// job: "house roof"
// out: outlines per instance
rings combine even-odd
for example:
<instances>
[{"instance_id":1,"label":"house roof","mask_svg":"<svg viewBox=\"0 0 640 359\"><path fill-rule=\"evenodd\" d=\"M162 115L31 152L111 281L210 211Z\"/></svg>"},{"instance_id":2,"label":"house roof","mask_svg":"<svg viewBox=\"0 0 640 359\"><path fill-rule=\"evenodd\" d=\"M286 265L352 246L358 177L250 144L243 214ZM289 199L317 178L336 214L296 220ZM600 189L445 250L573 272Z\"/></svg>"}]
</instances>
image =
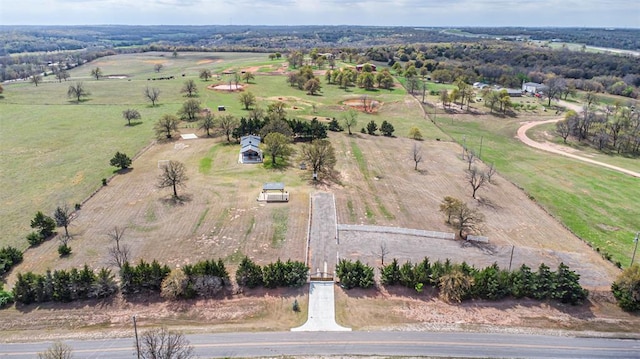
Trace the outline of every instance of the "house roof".
<instances>
[{"instance_id":1,"label":"house roof","mask_svg":"<svg viewBox=\"0 0 640 359\"><path fill-rule=\"evenodd\" d=\"M524 86L531 87L546 87L546 85L538 83L530 82L528 82L524 84Z\"/></svg>"},{"instance_id":2,"label":"house roof","mask_svg":"<svg viewBox=\"0 0 640 359\"><path fill-rule=\"evenodd\" d=\"M241 146L244 147L248 145L253 145L257 146L260 145L261 141L261 139L259 136L249 135L247 136L245 136L241 137Z\"/></svg>"},{"instance_id":3,"label":"house roof","mask_svg":"<svg viewBox=\"0 0 640 359\"><path fill-rule=\"evenodd\" d=\"M262 152L257 146L251 145L246 145L248 146L243 146L241 150L241 153L254 152L258 153L262 153Z\"/></svg>"},{"instance_id":4,"label":"house roof","mask_svg":"<svg viewBox=\"0 0 640 359\"><path fill-rule=\"evenodd\" d=\"M284 183L280 182L269 182L263 184L263 190L280 190L280 191L284 190Z\"/></svg>"}]
</instances>

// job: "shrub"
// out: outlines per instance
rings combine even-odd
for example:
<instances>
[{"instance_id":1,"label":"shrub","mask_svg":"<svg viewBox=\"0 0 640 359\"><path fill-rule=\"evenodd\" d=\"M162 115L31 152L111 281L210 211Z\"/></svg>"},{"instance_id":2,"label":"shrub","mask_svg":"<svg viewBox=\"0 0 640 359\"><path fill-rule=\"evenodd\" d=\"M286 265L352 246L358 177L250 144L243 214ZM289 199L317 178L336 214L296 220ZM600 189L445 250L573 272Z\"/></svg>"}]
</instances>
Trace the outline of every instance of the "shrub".
<instances>
[{"instance_id":1,"label":"shrub","mask_svg":"<svg viewBox=\"0 0 640 359\"><path fill-rule=\"evenodd\" d=\"M338 262L336 273L340 281L341 286L347 289L358 287L363 288L369 288L373 286L374 280L373 268L363 263L359 260L354 262L343 259Z\"/></svg>"},{"instance_id":2,"label":"shrub","mask_svg":"<svg viewBox=\"0 0 640 359\"><path fill-rule=\"evenodd\" d=\"M0 248L0 276L1 276L10 271L12 267L18 264L23 260L23 256L22 252L17 249L10 246Z\"/></svg>"},{"instance_id":3,"label":"shrub","mask_svg":"<svg viewBox=\"0 0 640 359\"><path fill-rule=\"evenodd\" d=\"M380 130L384 136L389 137L393 136L393 133L395 130L392 124L391 124L385 120L384 120L381 125Z\"/></svg>"},{"instance_id":4,"label":"shrub","mask_svg":"<svg viewBox=\"0 0 640 359\"><path fill-rule=\"evenodd\" d=\"M614 296L618 302L618 306L624 310L630 312L640 311L640 264L636 263L622 272L612 284L612 291Z\"/></svg>"},{"instance_id":5,"label":"shrub","mask_svg":"<svg viewBox=\"0 0 640 359\"><path fill-rule=\"evenodd\" d=\"M40 235L45 239L53 235L56 225L54 219L50 217L45 215L39 210L34 217L31 222L31 228L37 229Z\"/></svg>"},{"instance_id":6,"label":"shrub","mask_svg":"<svg viewBox=\"0 0 640 359\"><path fill-rule=\"evenodd\" d=\"M378 129L378 127L375 121L371 120L366 126L367 132L369 135L375 135L375 133Z\"/></svg>"},{"instance_id":7,"label":"shrub","mask_svg":"<svg viewBox=\"0 0 640 359\"><path fill-rule=\"evenodd\" d=\"M3 308L13 303L14 302L14 298L12 293L4 290L1 282L0 284L0 308Z\"/></svg>"},{"instance_id":8,"label":"shrub","mask_svg":"<svg viewBox=\"0 0 640 359\"><path fill-rule=\"evenodd\" d=\"M26 238L30 245L31 246L36 246L43 242L45 238L39 233L37 232L32 232L28 234Z\"/></svg>"},{"instance_id":9,"label":"shrub","mask_svg":"<svg viewBox=\"0 0 640 359\"><path fill-rule=\"evenodd\" d=\"M70 246L69 246L66 244L60 244L58 247L58 252L60 256L60 257L64 257L70 255L72 251Z\"/></svg>"},{"instance_id":10,"label":"shrub","mask_svg":"<svg viewBox=\"0 0 640 359\"><path fill-rule=\"evenodd\" d=\"M241 286L245 286L249 288L254 288L263 284L263 274L262 269L259 265L255 264L252 260L245 256L241 262L235 275L237 284Z\"/></svg>"}]
</instances>

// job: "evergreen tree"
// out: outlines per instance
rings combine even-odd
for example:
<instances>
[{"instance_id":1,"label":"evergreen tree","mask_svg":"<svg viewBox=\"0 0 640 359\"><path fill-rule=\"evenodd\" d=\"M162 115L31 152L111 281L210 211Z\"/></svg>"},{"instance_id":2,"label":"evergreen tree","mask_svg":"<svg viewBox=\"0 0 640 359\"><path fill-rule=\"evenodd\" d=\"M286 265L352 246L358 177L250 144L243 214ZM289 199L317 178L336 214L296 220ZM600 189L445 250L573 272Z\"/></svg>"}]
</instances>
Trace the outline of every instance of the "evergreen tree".
<instances>
[{"instance_id":1,"label":"evergreen tree","mask_svg":"<svg viewBox=\"0 0 640 359\"><path fill-rule=\"evenodd\" d=\"M555 275L555 287L553 293L553 298L559 300L563 303L568 303L572 305L577 305L587 298L588 292L579 283L580 275L575 272L570 270L564 263L561 262Z\"/></svg>"},{"instance_id":2,"label":"evergreen tree","mask_svg":"<svg viewBox=\"0 0 640 359\"><path fill-rule=\"evenodd\" d=\"M236 281L239 286L245 286L249 288L254 288L263 284L263 275L262 268L246 256L245 256L241 262L236 273Z\"/></svg>"},{"instance_id":3,"label":"evergreen tree","mask_svg":"<svg viewBox=\"0 0 640 359\"><path fill-rule=\"evenodd\" d=\"M384 285L395 285L400 283L400 268L398 262L395 257L390 265L384 266L380 269L381 276L381 280Z\"/></svg>"}]
</instances>

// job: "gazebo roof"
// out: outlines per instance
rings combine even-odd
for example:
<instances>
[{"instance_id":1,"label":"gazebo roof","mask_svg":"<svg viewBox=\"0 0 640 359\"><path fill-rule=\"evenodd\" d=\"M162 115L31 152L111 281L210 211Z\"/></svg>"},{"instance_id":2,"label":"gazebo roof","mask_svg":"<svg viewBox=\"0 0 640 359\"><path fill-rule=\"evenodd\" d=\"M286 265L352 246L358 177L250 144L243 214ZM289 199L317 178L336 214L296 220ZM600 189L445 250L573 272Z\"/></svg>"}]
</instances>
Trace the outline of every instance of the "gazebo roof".
<instances>
[{"instance_id":1,"label":"gazebo roof","mask_svg":"<svg viewBox=\"0 0 640 359\"><path fill-rule=\"evenodd\" d=\"M280 182L269 182L263 184L263 190L278 190L283 191L284 189L284 183Z\"/></svg>"}]
</instances>

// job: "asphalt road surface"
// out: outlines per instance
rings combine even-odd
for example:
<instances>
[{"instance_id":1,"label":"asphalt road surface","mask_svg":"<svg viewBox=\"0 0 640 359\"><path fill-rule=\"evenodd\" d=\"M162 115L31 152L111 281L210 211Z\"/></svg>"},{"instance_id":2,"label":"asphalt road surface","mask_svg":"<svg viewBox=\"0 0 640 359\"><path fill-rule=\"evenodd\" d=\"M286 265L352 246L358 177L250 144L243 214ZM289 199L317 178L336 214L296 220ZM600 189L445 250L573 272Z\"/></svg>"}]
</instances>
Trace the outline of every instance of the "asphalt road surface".
<instances>
[{"instance_id":1,"label":"asphalt road surface","mask_svg":"<svg viewBox=\"0 0 640 359\"><path fill-rule=\"evenodd\" d=\"M396 331L392 332L290 332L200 334L187 336L199 358L316 355L394 355L447 357L544 358L640 358L640 340L591 338L485 333L454 333L408 332ZM104 358L115 359L136 357L133 337L123 339L91 340L70 340L65 342L74 349L73 357L77 359L86 358ZM44 351L51 343L40 342L36 343L0 343L0 358L34 358L37 352Z\"/></svg>"}]
</instances>

